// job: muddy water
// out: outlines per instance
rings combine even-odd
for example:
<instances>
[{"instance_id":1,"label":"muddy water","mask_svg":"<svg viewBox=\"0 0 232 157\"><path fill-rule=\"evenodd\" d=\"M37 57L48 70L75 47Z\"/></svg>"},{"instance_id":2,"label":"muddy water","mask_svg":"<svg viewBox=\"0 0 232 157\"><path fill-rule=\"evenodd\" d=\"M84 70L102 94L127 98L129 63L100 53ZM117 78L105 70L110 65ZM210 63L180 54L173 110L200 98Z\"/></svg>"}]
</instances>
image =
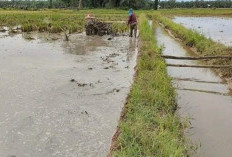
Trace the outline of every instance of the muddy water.
<instances>
[{"instance_id":1,"label":"muddy water","mask_svg":"<svg viewBox=\"0 0 232 157\"><path fill-rule=\"evenodd\" d=\"M176 89L178 96L178 103L180 107L179 112L180 116L184 118L191 118L191 123L192 128L188 130L186 134L196 145L201 146L196 152L191 154L191 156L217 157L220 156L227 157L231 157L232 153L232 99L229 95L229 90L227 85L210 69L188 68L168 67L168 71L169 75L173 77L173 84ZM164 46L164 51L162 52L166 55L183 56L188 56L192 53L188 53L186 49L183 48L181 44L169 36L160 28L158 28L156 34L158 40L158 44ZM167 60L166 59L167 63L178 64L187 64L196 65L201 63L194 61L172 60Z\"/></svg>"},{"instance_id":2,"label":"muddy water","mask_svg":"<svg viewBox=\"0 0 232 157\"><path fill-rule=\"evenodd\" d=\"M43 34L17 34L9 37L7 33L0 33L0 156L35 157L68 157L97 156L102 157L108 155L112 137L115 131L120 114L133 79L134 69L137 54L136 41L127 37L116 37L111 40L106 37L87 37L83 34L74 34L70 36L70 41L66 42L61 39Z\"/></svg>"},{"instance_id":3,"label":"muddy water","mask_svg":"<svg viewBox=\"0 0 232 157\"><path fill-rule=\"evenodd\" d=\"M210 38L215 41L218 42L225 44L227 46L232 46L232 18L226 17L222 18L224 17L176 17L175 16L174 21L183 25L188 28L195 30L203 34L207 37Z\"/></svg>"}]
</instances>

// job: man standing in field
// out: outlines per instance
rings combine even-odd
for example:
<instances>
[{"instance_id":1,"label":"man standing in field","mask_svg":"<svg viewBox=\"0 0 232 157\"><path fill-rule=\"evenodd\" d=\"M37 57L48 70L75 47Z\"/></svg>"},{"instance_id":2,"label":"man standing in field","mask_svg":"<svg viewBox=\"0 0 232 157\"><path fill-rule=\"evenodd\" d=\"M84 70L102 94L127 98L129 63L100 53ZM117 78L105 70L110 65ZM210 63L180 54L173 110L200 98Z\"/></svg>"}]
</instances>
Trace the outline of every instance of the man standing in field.
<instances>
[{"instance_id":1,"label":"man standing in field","mask_svg":"<svg viewBox=\"0 0 232 157\"><path fill-rule=\"evenodd\" d=\"M137 18L132 8L131 10L130 8L129 13L128 25L130 25L130 37L133 37L133 30L134 32L135 38L137 35Z\"/></svg>"}]
</instances>

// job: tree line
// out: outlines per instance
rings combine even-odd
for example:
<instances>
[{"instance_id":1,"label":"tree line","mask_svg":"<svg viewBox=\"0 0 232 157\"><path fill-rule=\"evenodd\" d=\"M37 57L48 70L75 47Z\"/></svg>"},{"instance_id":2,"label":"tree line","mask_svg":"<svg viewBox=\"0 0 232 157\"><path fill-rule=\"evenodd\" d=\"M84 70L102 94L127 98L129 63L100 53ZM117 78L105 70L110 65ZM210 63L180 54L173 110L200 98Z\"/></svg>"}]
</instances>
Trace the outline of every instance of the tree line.
<instances>
[{"instance_id":1,"label":"tree line","mask_svg":"<svg viewBox=\"0 0 232 157\"><path fill-rule=\"evenodd\" d=\"M139 9L157 9L158 5L158 0L152 1L154 0L61 0L70 6L75 7L77 7L81 9L82 7L89 8L117 8L126 9L130 8ZM52 6L52 1L54 0L49 0L50 2L50 6Z\"/></svg>"},{"instance_id":2,"label":"tree line","mask_svg":"<svg viewBox=\"0 0 232 157\"><path fill-rule=\"evenodd\" d=\"M45 1L39 0L35 1L21 0L13 0L9 1L5 0L0 1L0 6L1 8L5 7L32 8L47 8L45 7L52 8L76 8L80 9L85 8L114 8L127 9L131 8L138 9L157 9L158 4L158 0L152 1L154 0L51 0Z\"/></svg>"},{"instance_id":3,"label":"tree line","mask_svg":"<svg viewBox=\"0 0 232 157\"><path fill-rule=\"evenodd\" d=\"M179 2L181 1L176 2L175 0L169 0L167 1L163 1L159 2L159 7L162 8L166 9L171 8L231 8L232 6L232 1L230 0L223 0L207 1L202 1L204 0L198 1L200 0L192 1L183 1Z\"/></svg>"},{"instance_id":4,"label":"tree line","mask_svg":"<svg viewBox=\"0 0 232 157\"><path fill-rule=\"evenodd\" d=\"M221 8L231 8L232 4L231 0L225 0L205 1L201 0L189 1L184 1L168 0L164 1L156 0L50 0L46 1L34 0L30 1L26 0L13 0L9 1L5 0L0 0L0 8L16 8L27 9L32 8L36 9L43 8L75 8L79 9L86 8L114 8L127 9L131 8L136 9L155 9L162 8L166 9L171 8Z\"/></svg>"}]
</instances>

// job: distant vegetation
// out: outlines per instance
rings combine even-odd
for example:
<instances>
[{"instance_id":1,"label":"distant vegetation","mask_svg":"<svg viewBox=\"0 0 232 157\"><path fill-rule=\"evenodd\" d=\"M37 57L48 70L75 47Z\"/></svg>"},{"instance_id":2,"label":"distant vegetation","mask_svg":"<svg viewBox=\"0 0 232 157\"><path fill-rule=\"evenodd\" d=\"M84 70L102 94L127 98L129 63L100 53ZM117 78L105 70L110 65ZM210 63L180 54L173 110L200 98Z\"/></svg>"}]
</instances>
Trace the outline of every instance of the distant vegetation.
<instances>
[{"instance_id":1,"label":"distant vegetation","mask_svg":"<svg viewBox=\"0 0 232 157\"><path fill-rule=\"evenodd\" d=\"M31 9L35 10L43 8L77 8L79 9L86 8L90 9L95 8L115 8L126 9L130 8L139 9L155 9L155 10L159 8L161 9L180 8L231 8L232 4L231 0L220 0L212 1L214 0L208 1L199 0L191 1L185 1L167 0L168 1L152 0L55 0L41 1L37 1L13 0L11 1L0 1L0 8L18 8L28 10L26 9Z\"/></svg>"},{"instance_id":2,"label":"distant vegetation","mask_svg":"<svg viewBox=\"0 0 232 157\"><path fill-rule=\"evenodd\" d=\"M161 1L159 4L160 8L167 8L165 9L170 8L230 8L232 7L232 3L231 0L224 0L208 1L202 1L204 0L198 1L199 0L193 1L187 1L177 2L174 0L170 0L168 1Z\"/></svg>"},{"instance_id":3,"label":"distant vegetation","mask_svg":"<svg viewBox=\"0 0 232 157\"><path fill-rule=\"evenodd\" d=\"M8 7L15 8L27 9L32 8L36 9L43 8L90 8L115 8L126 9L130 8L139 9L149 9L153 8L156 9L158 5L158 0L154 1L150 0L59 0L39 1L20 1L22 0L17 1L11 0L13 1L0 1L0 7L3 8L10 8Z\"/></svg>"}]
</instances>

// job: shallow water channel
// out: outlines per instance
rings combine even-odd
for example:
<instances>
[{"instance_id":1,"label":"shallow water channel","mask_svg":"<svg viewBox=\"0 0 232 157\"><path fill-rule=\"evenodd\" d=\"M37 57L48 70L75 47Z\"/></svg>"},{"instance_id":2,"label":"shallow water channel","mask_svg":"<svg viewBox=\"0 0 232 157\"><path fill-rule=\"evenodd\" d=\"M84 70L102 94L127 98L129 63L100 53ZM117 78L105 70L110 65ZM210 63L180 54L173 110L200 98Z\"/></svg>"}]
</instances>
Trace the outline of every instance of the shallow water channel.
<instances>
[{"instance_id":1,"label":"shallow water channel","mask_svg":"<svg viewBox=\"0 0 232 157\"><path fill-rule=\"evenodd\" d=\"M109 152L112 137L116 130L121 110L124 104L131 85L133 83L134 67L136 65L137 51L137 40L122 36L112 38L112 40L108 40L109 37L86 37L85 34L73 34L69 36L70 41L65 41L58 35L51 35L31 33L32 34L16 34L10 35L7 33L0 33L0 157L12 156L21 157L77 157L88 156L101 157L106 156Z\"/></svg>"},{"instance_id":2,"label":"shallow water channel","mask_svg":"<svg viewBox=\"0 0 232 157\"><path fill-rule=\"evenodd\" d=\"M230 17L178 17L178 16L173 19L175 21L173 22L179 23L186 27L197 31L203 34L207 37L210 38L215 41L218 42L225 44L227 46L232 46L232 18Z\"/></svg>"},{"instance_id":3,"label":"shallow water channel","mask_svg":"<svg viewBox=\"0 0 232 157\"><path fill-rule=\"evenodd\" d=\"M232 99L229 94L229 90L227 85L223 83L223 80L214 73L211 69L191 68L168 67L168 72L171 77L173 77L173 84L176 89L178 97L177 100L180 108L178 112L181 117L186 118L191 118L191 128L187 130L186 135L196 145L200 146L196 152L191 154L191 156L218 157L218 156L225 157L231 157L232 153ZM163 54L167 55L180 56L190 56L191 54L188 50L183 47L179 42L172 38L161 28L157 28L156 34L159 46L164 46ZM167 63L176 64L182 64L197 65L202 63L197 61L179 60L166 60Z\"/></svg>"}]
</instances>

